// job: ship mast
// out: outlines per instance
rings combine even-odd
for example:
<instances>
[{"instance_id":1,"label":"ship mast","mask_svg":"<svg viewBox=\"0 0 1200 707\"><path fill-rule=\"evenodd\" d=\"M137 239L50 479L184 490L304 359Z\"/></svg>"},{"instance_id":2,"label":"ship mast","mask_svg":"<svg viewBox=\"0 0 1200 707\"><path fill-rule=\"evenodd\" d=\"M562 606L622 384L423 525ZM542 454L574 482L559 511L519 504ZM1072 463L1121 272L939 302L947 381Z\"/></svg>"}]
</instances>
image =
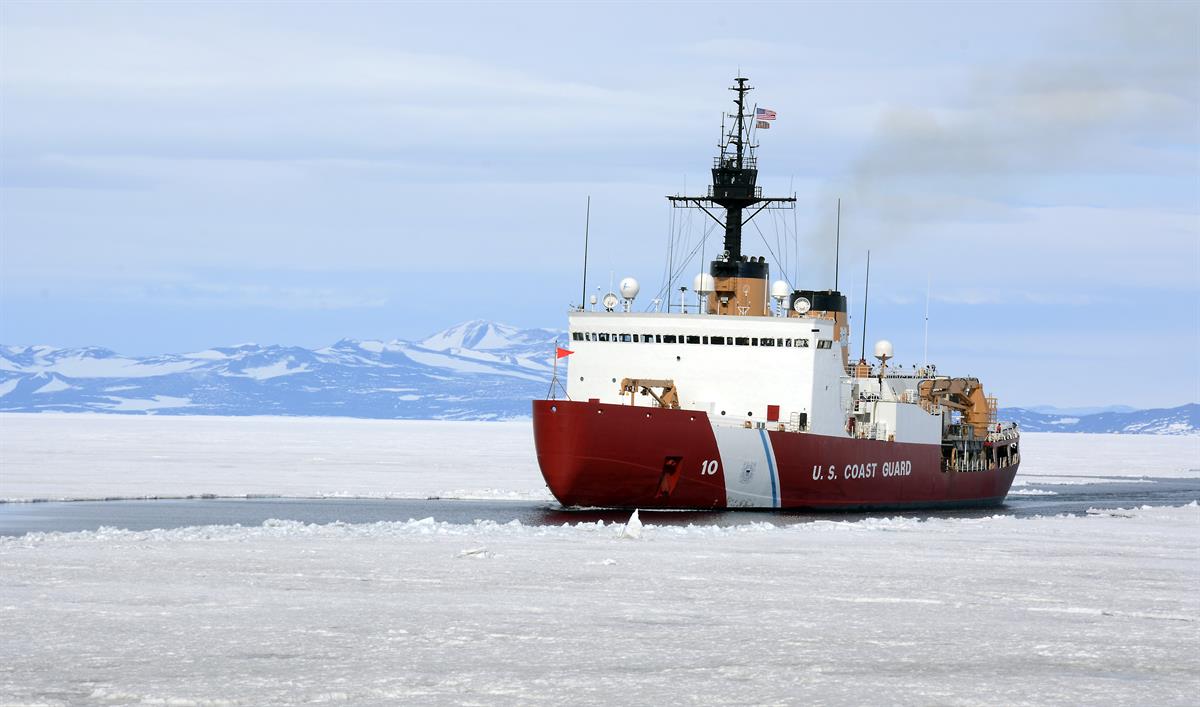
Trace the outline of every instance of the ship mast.
<instances>
[{"instance_id":1,"label":"ship mast","mask_svg":"<svg viewBox=\"0 0 1200 707\"><path fill-rule=\"evenodd\" d=\"M757 186L757 160L747 121L746 95L752 90L747 78L738 77L730 90L735 92L736 112L727 116L734 119L729 131L724 133L712 169L712 182L705 196L667 196L675 208L698 208L724 228L724 251L710 263L710 273L714 280L714 292L709 296L708 311L715 314L768 315L766 285L768 278L768 268L764 258L742 255L742 227L763 210L769 208L794 208L795 197L762 197L762 187ZM714 213L718 207L725 211L724 221Z\"/></svg>"}]
</instances>

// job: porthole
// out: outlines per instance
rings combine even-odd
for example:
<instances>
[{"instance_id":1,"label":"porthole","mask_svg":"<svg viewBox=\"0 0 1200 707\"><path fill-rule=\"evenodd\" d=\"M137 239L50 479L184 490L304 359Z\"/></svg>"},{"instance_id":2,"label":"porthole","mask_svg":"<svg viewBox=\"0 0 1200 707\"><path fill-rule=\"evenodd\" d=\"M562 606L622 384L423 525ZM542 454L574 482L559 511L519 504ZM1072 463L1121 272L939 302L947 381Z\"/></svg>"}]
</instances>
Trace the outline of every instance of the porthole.
<instances>
[{"instance_id":1,"label":"porthole","mask_svg":"<svg viewBox=\"0 0 1200 707\"><path fill-rule=\"evenodd\" d=\"M721 413L722 416L724 416L726 415L726 411L724 410L722 410Z\"/></svg>"},{"instance_id":2,"label":"porthole","mask_svg":"<svg viewBox=\"0 0 1200 707\"><path fill-rule=\"evenodd\" d=\"M747 415L748 417L752 417L753 412L748 412Z\"/></svg>"},{"instance_id":3,"label":"porthole","mask_svg":"<svg viewBox=\"0 0 1200 707\"><path fill-rule=\"evenodd\" d=\"M614 378L612 378L612 382L615 383L616 381L616 379Z\"/></svg>"},{"instance_id":4,"label":"porthole","mask_svg":"<svg viewBox=\"0 0 1200 707\"><path fill-rule=\"evenodd\" d=\"M583 380L584 382L584 377L580 376L579 380L582 382Z\"/></svg>"},{"instance_id":5,"label":"porthole","mask_svg":"<svg viewBox=\"0 0 1200 707\"><path fill-rule=\"evenodd\" d=\"M681 357L680 356L676 356L676 360L679 361L681 361Z\"/></svg>"},{"instance_id":6,"label":"porthole","mask_svg":"<svg viewBox=\"0 0 1200 707\"><path fill-rule=\"evenodd\" d=\"M557 412L557 407L552 405L550 408L550 410L552 413Z\"/></svg>"}]
</instances>

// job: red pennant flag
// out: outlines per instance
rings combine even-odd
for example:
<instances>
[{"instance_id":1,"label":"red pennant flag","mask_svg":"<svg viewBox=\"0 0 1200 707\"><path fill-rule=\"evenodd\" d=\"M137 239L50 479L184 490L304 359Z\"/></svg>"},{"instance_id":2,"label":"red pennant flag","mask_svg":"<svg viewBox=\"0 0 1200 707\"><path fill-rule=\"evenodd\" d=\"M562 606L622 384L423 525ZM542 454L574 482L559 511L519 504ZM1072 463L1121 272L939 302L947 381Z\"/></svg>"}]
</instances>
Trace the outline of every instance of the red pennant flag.
<instances>
[{"instance_id":1,"label":"red pennant flag","mask_svg":"<svg viewBox=\"0 0 1200 707\"><path fill-rule=\"evenodd\" d=\"M568 356L574 353L573 351L560 347L556 347L556 359L560 359Z\"/></svg>"}]
</instances>

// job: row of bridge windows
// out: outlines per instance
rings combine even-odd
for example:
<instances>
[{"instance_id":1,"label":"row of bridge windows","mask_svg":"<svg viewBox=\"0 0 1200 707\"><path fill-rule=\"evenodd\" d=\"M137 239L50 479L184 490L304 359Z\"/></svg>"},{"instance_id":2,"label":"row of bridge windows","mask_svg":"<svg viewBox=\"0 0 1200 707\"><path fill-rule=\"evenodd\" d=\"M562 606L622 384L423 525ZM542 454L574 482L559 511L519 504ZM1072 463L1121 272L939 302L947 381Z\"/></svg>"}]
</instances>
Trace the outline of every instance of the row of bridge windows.
<instances>
[{"instance_id":1,"label":"row of bridge windows","mask_svg":"<svg viewBox=\"0 0 1200 707\"><path fill-rule=\"evenodd\" d=\"M722 345L770 347L807 348L811 345L809 338L745 337L662 334L637 334L598 332L572 332L572 341L583 341L647 343ZM823 349L831 348L832 340L818 340L818 348Z\"/></svg>"}]
</instances>

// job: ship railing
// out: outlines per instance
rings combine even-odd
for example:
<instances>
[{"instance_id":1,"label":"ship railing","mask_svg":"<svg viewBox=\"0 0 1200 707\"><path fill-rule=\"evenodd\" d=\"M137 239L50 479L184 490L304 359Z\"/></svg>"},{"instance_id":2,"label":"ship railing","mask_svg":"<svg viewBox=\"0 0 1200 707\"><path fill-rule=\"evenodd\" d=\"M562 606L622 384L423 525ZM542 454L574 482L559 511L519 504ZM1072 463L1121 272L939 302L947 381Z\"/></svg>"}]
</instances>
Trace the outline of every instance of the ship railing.
<instances>
[{"instance_id":1,"label":"ship railing","mask_svg":"<svg viewBox=\"0 0 1200 707\"><path fill-rule=\"evenodd\" d=\"M726 155L714 157L713 164L713 168L722 169L734 169L739 168L735 157ZM757 158L749 155L743 155L742 160L741 168L748 169L757 169Z\"/></svg>"},{"instance_id":2,"label":"ship railing","mask_svg":"<svg viewBox=\"0 0 1200 707\"><path fill-rule=\"evenodd\" d=\"M792 412L788 420L780 423L780 428L782 431L795 432L803 432L808 430L807 416L797 412Z\"/></svg>"},{"instance_id":3,"label":"ship railing","mask_svg":"<svg viewBox=\"0 0 1200 707\"><path fill-rule=\"evenodd\" d=\"M886 422L873 422L871 423L866 423L856 426L852 436L857 439L870 440L882 440L886 441L888 438L888 430Z\"/></svg>"},{"instance_id":4,"label":"ship railing","mask_svg":"<svg viewBox=\"0 0 1200 707\"><path fill-rule=\"evenodd\" d=\"M997 442L1014 440L1019 438L1019 428L1016 422L1002 422L1000 423L990 423L988 426L988 433L985 439L990 442Z\"/></svg>"},{"instance_id":5,"label":"ship railing","mask_svg":"<svg viewBox=\"0 0 1200 707\"><path fill-rule=\"evenodd\" d=\"M978 472L987 470L991 468L990 463L985 459L959 459L952 463L946 463L946 468L951 471L964 472Z\"/></svg>"},{"instance_id":6,"label":"ship railing","mask_svg":"<svg viewBox=\"0 0 1200 707\"><path fill-rule=\"evenodd\" d=\"M740 185L709 185L705 198L711 199L718 198L718 196L725 196L728 192L735 191L740 191L746 189L746 186ZM754 186L751 191L752 195L756 198L761 198L763 194L763 188L760 186Z\"/></svg>"}]
</instances>

